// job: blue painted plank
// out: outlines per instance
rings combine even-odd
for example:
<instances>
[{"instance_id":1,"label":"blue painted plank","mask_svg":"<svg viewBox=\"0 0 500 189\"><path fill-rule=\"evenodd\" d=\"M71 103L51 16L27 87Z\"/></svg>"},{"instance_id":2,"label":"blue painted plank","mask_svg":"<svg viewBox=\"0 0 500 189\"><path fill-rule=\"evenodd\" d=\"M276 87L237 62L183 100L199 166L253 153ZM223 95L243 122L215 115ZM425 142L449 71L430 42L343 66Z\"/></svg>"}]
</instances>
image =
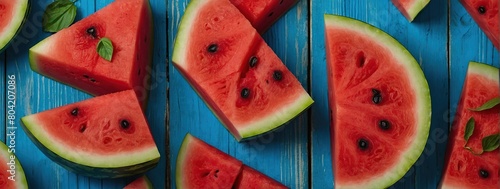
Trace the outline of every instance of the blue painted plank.
<instances>
[{"instance_id":1,"label":"blue painted plank","mask_svg":"<svg viewBox=\"0 0 500 189\"><path fill-rule=\"evenodd\" d=\"M308 162L307 139L308 135L307 120L307 114L303 114L277 131L250 141L238 143L221 124L176 69L170 63L169 68L170 87L169 98L170 111L169 134L171 172L172 187L175 188L175 165L177 154L184 136L188 132L242 161L247 164L292 188L308 188ZM308 44L307 1L302 1L297 5L288 14L277 23L263 37L307 89ZM169 1L167 10L168 14L168 32L169 54L171 54L174 40L181 17L187 5L187 0Z\"/></svg>"},{"instance_id":2,"label":"blue painted plank","mask_svg":"<svg viewBox=\"0 0 500 189\"><path fill-rule=\"evenodd\" d=\"M27 137L20 127L20 117L90 98L91 96L75 89L52 80L31 71L28 60L28 49L50 34L41 31L41 19L45 8L52 0L32 1L30 15L23 29L11 46L7 50L7 64L6 75L12 74L19 78L17 86L18 91L17 95L16 124L18 128L16 138L16 152L26 172L30 186L40 188L121 188L135 177L119 179L95 179L82 176L70 172L53 162L40 152ZM166 159L165 141L166 93L166 67L165 63L166 35L165 23L166 19L165 2L160 0L151 0L155 22L155 34L154 61L151 69L152 75L152 81L151 94L146 115L162 157L157 167L148 173L153 183L156 188L165 188L165 181L166 173L165 169ZM76 1L78 9L76 21L82 19L111 2L95 1Z\"/></svg>"},{"instance_id":3,"label":"blue painted plank","mask_svg":"<svg viewBox=\"0 0 500 189\"><path fill-rule=\"evenodd\" d=\"M360 1L312 1L312 19L312 55L312 91L313 97L317 103L313 106L312 123L313 132L312 137L312 168L313 188L332 188L331 158L329 146L330 137L329 132L328 97L324 91L327 87L326 80L326 61L324 41L324 33L323 13L331 13L351 17L364 21L377 27L388 33L402 43L419 62L428 80L430 88L434 115L432 119L431 133L439 133L446 129L447 120L438 116L448 110L447 95L448 82L447 55L447 2L434 1L419 15L413 23L409 23L390 2ZM433 142L429 140L425 151L414 167L397 183L392 187L397 188L435 188L441 168L442 154L445 144Z\"/></svg>"},{"instance_id":4,"label":"blue painted plank","mask_svg":"<svg viewBox=\"0 0 500 189\"><path fill-rule=\"evenodd\" d=\"M450 13L451 17L450 22L450 52L451 56L450 63L450 116L452 121L456 111L467 69L469 61L473 61L480 62L492 65L496 67L500 67L499 52L493 45L460 3L458 0L452 0L450 3Z\"/></svg>"},{"instance_id":5,"label":"blue painted plank","mask_svg":"<svg viewBox=\"0 0 500 189\"><path fill-rule=\"evenodd\" d=\"M7 101L6 99L8 87L6 81L7 76L5 70L7 66L6 63L5 58L5 54L4 52L0 52L0 85L1 83L0 92L0 140L5 143L5 132L7 125L6 119L7 115L6 109Z\"/></svg>"}]
</instances>

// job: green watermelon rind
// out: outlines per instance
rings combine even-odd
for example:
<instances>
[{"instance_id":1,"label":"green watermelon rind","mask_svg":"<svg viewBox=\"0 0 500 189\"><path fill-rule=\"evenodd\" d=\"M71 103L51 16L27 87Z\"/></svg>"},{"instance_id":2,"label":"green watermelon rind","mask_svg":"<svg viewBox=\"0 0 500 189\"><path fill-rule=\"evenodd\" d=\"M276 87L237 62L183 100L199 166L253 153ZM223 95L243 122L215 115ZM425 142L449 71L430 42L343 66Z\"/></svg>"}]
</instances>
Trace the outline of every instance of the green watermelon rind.
<instances>
[{"instance_id":1,"label":"green watermelon rind","mask_svg":"<svg viewBox=\"0 0 500 189\"><path fill-rule=\"evenodd\" d=\"M25 173L20 162L19 163L18 157L14 154L9 152L9 148L2 142L0 142L0 160L3 160L10 161L10 156L12 155L16 156L15 157L14 162L15 160L15 176L16 188L19 189L28 188L28 184ZM11 182L11 180L6 179L8 178L2 178L5 179L5 182ZM3 170L1 171L5 171L7 170Z\"/></svg>"},{"instance_id":2,"label":"green watermelon rind","mask_svg":"<svg viewBox=\"0 0 500 189\"><path fill-rule=\"evenodd\" d=\"M12 18L11 26L6 28L6 31L3 32L5 36L0 36L0 52L2 52L9 44L16 35L20 32L23 25L27 18L30 7L30 1L28 0L20 0L18 9L14 10L17 14L13 15Z\"/></svg>"},{"instance_id":3,"label":"green watermelon rind","mask_svg":"<svg viewBox=\"0 0 500 189\"><path fill-rule=\"evenodd\" d=\"M101 157L97 154L82 152L76 152L72 150L72 148L63 145L57 141L51 140L51 137L40 127L35 114L27 116L21 118L22 128L35 145L48 157L55 162L67 169L81 175L97 178L117 178L130 176L144 173L156 166L160 159L160 155L156 147L148 148L133 154L129 153L125 153L116 155L104 155Z\"/></svg>"},{"instance_id":4,"label":"green watermelon rind","mask_svg":"<svg viewBox=\"0 0 500 189\"><path fill-rule=\"evenodd\" d=\"M312 105L314 101L306 91L303 91L293 103L281 110L281 115L280 119L273 115L270 115L259 120L255 121L248 125L242 126L242 129L236 129L238 133L232 133L226 124L227 124L216 112L204 98L202 98L220 122L222 122L225 128L230 131L237 141L248 140L277 129L293 119ZM174 45L173 51L172 62L180 71L183 76L188 79L190 85L201 98L203 96L194 85L186 74L186 69L187 65L186 61L183 61L187 54L187 46L189 39L189 35L191 32L193 23L197 16L196 12L207 3L210 1L196 0L192 0L187 7L179 25L177 34Z\"/></svg>"},{"instance_id":5,"label":"green watermelon rind","mask_svg":"<svg viewBox=\"0 0 500 189\"><path fill-rule=\"evenodd\" d=\"M430 1L431 0L415 0L415 3L407 10L409 18L407 18L411 21L413 21L416 17L426 6Z\"/></svg>"},{"instance_id":6,"label":"green watermelon rind","mask_svg":"<svg viewBox=\"0 0 500 189\"><path fill-rule=\"evenodd\" d=\"M188 147L194 138L191 134L187 133L182 143L177 156L176 165L176 171L175 176L177 188L182 189L187 187L182 185L184 184L183 180L183 172L184 170L180 167L183 167L184 163L185 163Z\"/></svg>"},{"instance_id":7,"label":"green watermelon rind","mask_svg":"<svg viewBox=\"0 0 500 189\"><path fill-rule=\"evenodd\" d=\"M482 76L497 82L499 82L499 69L493 66L486 64L472 61L470 62L469 63L468 74L471 73L479 74Z\"/></svg>"},{"instance_id":8,"label":"green watermelon rind","mask_svg":"<svg viewBox=\"0 0 500 189\"><path fill-rule=\"evenodd\" d=\"M406 150L398 163L383 175L378 175L368 183L364 183L354 182L354 184L358 184L361 186L348 186L346 187L361 188L363 185L375 188L385 188L390 186L395 183L406 174L406 173L414 164L422 153L426 144L429 134L431 119L431 101L429 87L424 74L418 63L408 50L400 43L390 35L375 27L364 22L343 16L331 15L324 14L326 28L330 25L348 30L353 30L356 32L360 32L379 44L389 49L395 57L406 69L408 73L408 77L417 97L416 105L418 106L418 111L416 115L418 122L417 134L412 145L406 149L401 150Z\"/></svg>"}]
</instances>

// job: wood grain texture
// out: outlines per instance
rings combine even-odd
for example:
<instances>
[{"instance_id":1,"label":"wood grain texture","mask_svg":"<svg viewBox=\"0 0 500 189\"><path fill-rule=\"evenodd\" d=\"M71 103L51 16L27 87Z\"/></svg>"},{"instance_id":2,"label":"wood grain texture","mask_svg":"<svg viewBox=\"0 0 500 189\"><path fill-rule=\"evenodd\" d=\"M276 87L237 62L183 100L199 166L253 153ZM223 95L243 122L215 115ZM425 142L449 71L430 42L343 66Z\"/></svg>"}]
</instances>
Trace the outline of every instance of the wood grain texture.
<instances>
[{"instance_id":1,"label":"wood grain texture","mask_svg":"<svg viewBox=\"0 0 500 189\"><path fill-rule=\"evenodd\" d=\"M19 34L5 53L6 58L5 71L6 76L13 74L18 78L17 89L17 95L16 124L18 128L16 132L16 154L21 162L26 173L29 185L34 188L121 188L134 179L134 177L118 179L95 179L82 176L70 172L48 159L29 139L21 128L19 118L23 116L39 112L90 98L90 95L42 76L32 71L29 66L28 55L28 49L50 34L41 31L41 19L45 8L52 0L42 0L37 2L32 1L29 17ZM161 159L157 167L147 173L156 188L165 188L165 181L166 152L165 147L166 119L166 89L167 85L166 76L165 52L166 46L166 30L165 26L166 18L165 1L151 1L155 23L155 42L153 64L150 69L152 82L149 105L146 114L149 123L156 143L160 151ZM76 21L93 13L111 2L111 0L104 1L76 1L78 9Z\"/></svg>"}]
</instances>

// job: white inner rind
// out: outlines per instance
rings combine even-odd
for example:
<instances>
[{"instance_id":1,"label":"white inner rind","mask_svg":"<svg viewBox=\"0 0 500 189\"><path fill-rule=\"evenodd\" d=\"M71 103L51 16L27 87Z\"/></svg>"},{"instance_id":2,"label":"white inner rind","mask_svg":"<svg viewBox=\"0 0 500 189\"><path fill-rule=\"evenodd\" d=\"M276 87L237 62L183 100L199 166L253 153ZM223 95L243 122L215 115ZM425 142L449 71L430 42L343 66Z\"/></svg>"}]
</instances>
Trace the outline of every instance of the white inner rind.
<instances>
[{"instance_id":1,"label":"white inner rind","mask_svg":"<svg viewBox=\"0 0 500 189\"><path fill-rule=\"evenodd\" d=\"M384 188L393 184L403 177L422 153L427 141L430 127L431 117L431 103L429 87L426 79L419 65L412 55L396 40L386 33L375 27L360 21L345 17L330 15L325 15L325 28L338 28L344 30L349 30L368 37L375 43L379 44L389 50L397 61L396 62L401 64L405 69L413 91L416 97L416 104L415 120L417 121L416 134L414 139L407 148L403 149L400 157L393 157L399 160L393 167L387 169L385 173L381 175L375 175L371 178L367 178L341 184L335 183L335 188Z\"/></svg>"},{"instance_id":2,"label":"white inner rind","mask_svg":"<svg viewBox=\"0 0 500 189\"><path fill-rule=\"evenodd\" d=\"M410 21L413 21L415 18L423 9L430 1L431 0L415 0L414 2L407 11L408 11L408 15L411 17Z\"/></svg>"},{"instance_id":3,"label":"white inner rind","mask_svg":"<svg viewBox=\"0 0 500 189\"><path fill-rule=\"evenodd\" d=\"M238 141L244 139L258 135L274 129L284 124L290 120L310 106L313 102L312 98L311 98L307 92L303 91L302 93L293 103L283 107L279 110L277 110L269 114L268 116L260 118L256 121L253 121L249 124L244 126L243 125L241 129L237 129L241 138L237 138Z\"/></svg>"},{"instance_id":4,"label":"white inner rind","mask_svg":"<svg viewBox=\"0 0 500 189\"><path fill-rule=\"evenodd\" d=\"M499 69L489 65L476 62L469 62L468 74L473 73L482 75L482 76L497 82L498 84L499 80Z\"/></svg>"},{"instance_id":5,"label":"white inner rind","mask_svg":"<svg viewBox=\"0 0 500 189\"><path fill-rule=\"evenodd\" d=\"M128 151L118 152L111 154L106 154L104 155L76 149L74 147L65 145L63 139L53 137L42 128L44 128L36 119L36 115L31 115L21 118L21 119L24 124L34 138L47 149L51 151L58 156L76 164L98 168L117 168L130 166L145 163L159 158L160 156L159 152L156 146L152 145L148 147L142 147L138 150L132 149Z\"/></svg>"},{"instance_id":6,"label":"white inner rind","mask_svg":"<svg viewBox=\"0 0 500 189\"><path fill-rule=\"evenodd\" d=\"M16 34L17 32L20 28L28 12L28 0L17 0L17 3L14 5L11 20L5 27L4 31L0 33L0 49L3 49L10 41ZM13 0L8 0L11 1Z\"/></svg>"}]
</instances>

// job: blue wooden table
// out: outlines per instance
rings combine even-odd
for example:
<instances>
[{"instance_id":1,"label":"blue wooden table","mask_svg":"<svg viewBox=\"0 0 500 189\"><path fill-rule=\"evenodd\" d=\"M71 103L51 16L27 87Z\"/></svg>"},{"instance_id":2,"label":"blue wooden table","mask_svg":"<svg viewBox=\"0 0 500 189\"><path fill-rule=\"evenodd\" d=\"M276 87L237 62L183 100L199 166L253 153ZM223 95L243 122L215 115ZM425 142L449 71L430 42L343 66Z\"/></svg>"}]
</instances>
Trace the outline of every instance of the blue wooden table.
<instances>
[{"instance_id":1,"label":"blue wooden table","mask_svg":"<svg viewBox=\"0 0 500 189\"><path fill-rule=\"evenodd\" d=\"M409 23L389 1L357 0L302 0L265 34L264 38L312 96L315 102L309 110L275 132L239 144L225 129L177 70L171 65L170 56L178 25L189 0L151 0L155 24L155 39L153 73L153 87L146 115L162 157L157 167L147 173L156 188L175 188L175 160L183 138L188 132L292 188L333 188L331 164L329 122L327 95L323 14L327 13L348 16L365 21L382 29L397 39L407 48L420 64L428 80L431 92L433 117L429 139L425 151L412 169L393 187L398 188L436 188L441 175L448 129L454 114L467 67L468 61L479 61L499 67L499 53L474 22L457 0L433 0L413 22ZM0 114L5 115L7 77L16 76L16 126L16 153L26 172L30 186L35 188L121 188L133 178L101 180L89 178L72 173L54 163L39 151L20 128L19 117L90 98L87 94L34 73L29 68L27 50L49 34L41 31L41 17L43 10L52 0L32 1L29 18L12 45L0 54L0 103ZM77 1L78 11L77 20L82 18L109 4L112 0ZM0 138L5 141L6 117L0 115Z\"/></svg>"}]
</instances>

